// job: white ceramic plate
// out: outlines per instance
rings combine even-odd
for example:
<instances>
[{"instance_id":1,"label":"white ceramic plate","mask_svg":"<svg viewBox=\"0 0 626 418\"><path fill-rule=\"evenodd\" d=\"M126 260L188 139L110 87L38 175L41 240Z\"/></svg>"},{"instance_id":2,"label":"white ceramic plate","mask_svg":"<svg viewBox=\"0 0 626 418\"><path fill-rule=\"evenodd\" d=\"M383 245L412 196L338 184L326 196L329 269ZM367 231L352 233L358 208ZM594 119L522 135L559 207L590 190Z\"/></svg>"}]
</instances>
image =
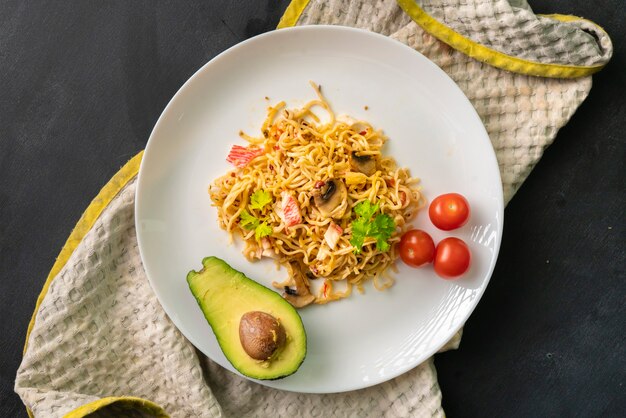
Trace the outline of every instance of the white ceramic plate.
<instances>
[{"instance_id":1,"label":"white ceramic plate","mask_svg":"<svg viewBox=\"0 0 626 418\"><path fill-rule=\"evenodd\" d=\"M430 200L442 193L456 191L466 196L472 207L471 220L465 227L447 234L431 226L426 211L420 212L413 224L432 233L435 242L451 234L467 241L473 253L473 263L469 272L456 282L438 279L431 268L411 269L400 263L395 286L381 293L369 285L363 295L356 293L347 300L300 310L308 337L308 355L298 372L287 378L261 384L285 390L318 393L339 392L367 387L393 378L420 364L445 344L466 321L486 287L497 257L503 227L503 202L497 161L485 130L474 109L453 81L433 63L403 44L377 34L345 27L307 26L266 33L234 46L208 63L184 84L163 112L150 137L140 171L136 199L136 224L140 251L149 280L167 314L187 338L206 355L229 370L234 370L219 348L215 338L184 281L188 271L200 269L202 257L215 255L269 288L272 280L286 278L285 268L277 272L272 261L250 264L241 254L242 244L229 246L226 232L219 229L207 190L210 183L232 167L224 160L233 144L243 144L237 133L241 130L258 136L268 103L286 100L289 106L298 106L315 97L308 80L318 82L336 113L366 119L389 136L387 152L422 180L423 192Z\"/></svg>"}]
</instances>

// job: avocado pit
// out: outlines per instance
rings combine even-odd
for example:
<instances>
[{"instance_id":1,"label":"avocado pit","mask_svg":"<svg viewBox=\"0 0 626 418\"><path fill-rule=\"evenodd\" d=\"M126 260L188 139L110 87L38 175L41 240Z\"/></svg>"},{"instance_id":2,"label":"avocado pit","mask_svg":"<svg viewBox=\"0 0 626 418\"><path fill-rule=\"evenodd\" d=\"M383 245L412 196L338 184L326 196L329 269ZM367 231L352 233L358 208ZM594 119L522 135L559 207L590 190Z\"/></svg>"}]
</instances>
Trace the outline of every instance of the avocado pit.
<instances>
[{"instance_id":1,"label":"avocado pit","mask_svg":"<svg viewBox=\"0 0 626 418\"><path fill-rule=\"evenodd\" d=\"M279 352L286 342L286 334L284 328L276 318L269 314L258 311L252 311L244 314L241 318L239 326L239 335L242 347L247 354L253 359L263 361L270 360L273 356Z\"/></svg>"}]
</instances>

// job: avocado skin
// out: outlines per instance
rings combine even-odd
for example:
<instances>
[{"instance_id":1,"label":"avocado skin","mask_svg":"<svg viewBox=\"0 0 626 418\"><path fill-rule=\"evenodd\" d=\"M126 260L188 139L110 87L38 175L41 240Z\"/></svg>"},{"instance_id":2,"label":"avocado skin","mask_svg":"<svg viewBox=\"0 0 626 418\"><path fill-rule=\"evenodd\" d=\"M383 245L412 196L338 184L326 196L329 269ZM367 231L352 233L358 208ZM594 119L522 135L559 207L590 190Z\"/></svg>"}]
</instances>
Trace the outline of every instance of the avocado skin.
<instances>
[{"instance_id":1,"label":"avocado skin","mask_svg":"<svg viewBox=\"0 0 626 418\"><path fill-rule=\"evenodd\" d=\"M218 257L210 256L202 259L203 269L198 272L192 270L187 275L187 282L191 291L211 328L226 358L241 374L259 380L276 380L284 378L296 372L306 357L306 333L297 310L277 293L250 279ZM281 322L288 336L288 340L278 359L271 362L269 367L262 367L257 361L250 358L241 345L238 332L240 316L247 312L259 310L273 315ZM236 298L230 297L236 294Z\"/></svg>"}]
</instances>

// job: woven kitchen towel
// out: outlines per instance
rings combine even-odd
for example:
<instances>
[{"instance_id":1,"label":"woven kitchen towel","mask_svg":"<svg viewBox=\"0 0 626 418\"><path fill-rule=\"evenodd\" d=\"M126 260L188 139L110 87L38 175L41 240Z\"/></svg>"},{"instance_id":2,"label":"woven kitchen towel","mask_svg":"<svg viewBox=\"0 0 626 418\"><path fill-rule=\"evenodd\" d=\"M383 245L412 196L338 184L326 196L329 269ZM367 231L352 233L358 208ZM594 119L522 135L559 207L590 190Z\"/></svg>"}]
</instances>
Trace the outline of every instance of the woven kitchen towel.
<instances>
[{"instance_id":1,"label":"woven kitchen towel","mask_svg":"<svg viewBox=\"0 0 626 418\"><path fill-rule=\"evenodd\" d=\"M198 354L167 318L148 284L138 252L133 217L135 178L142 154L137 155L106 185L81 218L49 275L29 328L23 361L17 373L15 389L33 415L42 417L81 416L265 417L284 416L320 417L343 416L366 417L443 416L440 392L432 359L399 377L371 388L341 394L317 395L283 392L257 385L227 371ZM566 123L591 89L590 75L608 62L612 49L608 36L593 23L568 15L535 16L524 0L413 0L295 1L290 5L281 20L280 27L298 24L338 24L364 28L391 36L427 56L451 76L469 98L485 124L496 153L502 177L505 200L509 201L560 129ZM446 348L458 346L459 334Z\"/></svg>"}]
</instances>

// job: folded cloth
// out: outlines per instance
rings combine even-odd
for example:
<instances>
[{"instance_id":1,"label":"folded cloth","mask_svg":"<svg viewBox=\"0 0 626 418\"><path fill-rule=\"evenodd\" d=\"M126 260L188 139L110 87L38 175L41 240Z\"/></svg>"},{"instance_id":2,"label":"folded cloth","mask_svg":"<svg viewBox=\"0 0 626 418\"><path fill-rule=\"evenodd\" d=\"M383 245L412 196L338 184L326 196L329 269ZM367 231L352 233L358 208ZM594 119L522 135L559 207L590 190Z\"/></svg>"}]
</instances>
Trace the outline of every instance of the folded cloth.
<instances>
[{"instance_id":1,"label":"folded cloth","mask_svg":"<svg viewBox=\"0 0 626 418\"><path fill-rule=\"evenodd\" d=\"M341 394L299 394L271 389L249 381L226 370L199 354L171 323L152 292L143 269L136 242L133 206L141 152L119 171L94 200L79 221L47 278L29 328L23 361L17 373L15 388L32 415L44 417L123 416L221 417L290 416L308 417L353 416L442 416L441 395L432 358L402 376L369 388ZM385 34L421 52L448 73L470 99L486 127L498 159L506 203L512 197L556 135L591 90L591 75L609 61L613 47L606 33L594 23L568 15L536 16L524 0L352 0L293 0L278 27L308 24L333 24L359 27ZM456 348L461 338L459 333L445 348Z\"/></svg>"}]
</instances>

